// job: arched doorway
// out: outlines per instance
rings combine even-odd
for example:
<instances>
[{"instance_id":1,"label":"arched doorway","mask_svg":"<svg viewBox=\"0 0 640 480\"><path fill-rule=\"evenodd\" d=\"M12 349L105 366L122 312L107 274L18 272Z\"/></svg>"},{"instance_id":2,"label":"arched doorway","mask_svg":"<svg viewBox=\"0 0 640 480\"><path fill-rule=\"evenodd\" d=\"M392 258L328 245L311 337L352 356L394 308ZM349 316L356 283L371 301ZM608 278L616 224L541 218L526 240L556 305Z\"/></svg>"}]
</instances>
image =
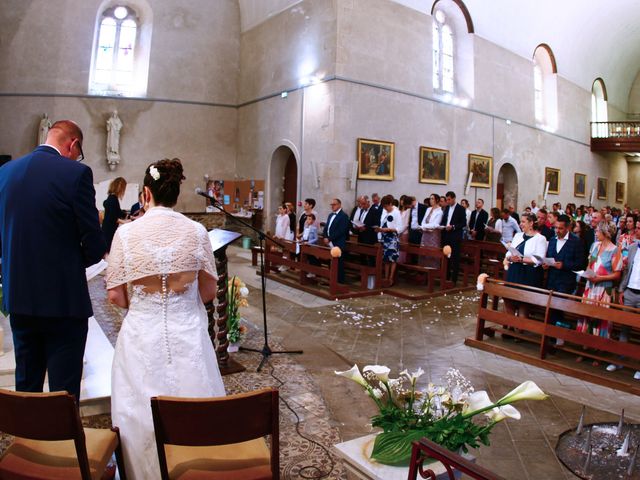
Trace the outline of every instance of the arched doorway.
<instances>
[{"instance_id":1,"label":"arched doorway","mask_svg":"<svg viewBox=\"0 0 640 480\"><path fill-rule=\"evenodd\" d=\"M286 146L280 146L273 152L272 156L269 174L267 197L268 198L266 215L268 220L265 224L266 229L273 229L275 226L275 216L278 210L278 206L285 202L290 202L296 205L298 192L298 169L296 156L292 150Z\"/></svg>"},{"instance_id":2,"label":"arched doorway","mask_svg":"<svg viewBox=\"0 0 640 480\"><path fill-rule=\"evenodd\" d=\"M496 191L497 198L496 201L496 206L501 209L513 206L518 212L518 180L516 171L513 165L509 163L504 163L499 170Z\"/></svg>"}]
</instances>

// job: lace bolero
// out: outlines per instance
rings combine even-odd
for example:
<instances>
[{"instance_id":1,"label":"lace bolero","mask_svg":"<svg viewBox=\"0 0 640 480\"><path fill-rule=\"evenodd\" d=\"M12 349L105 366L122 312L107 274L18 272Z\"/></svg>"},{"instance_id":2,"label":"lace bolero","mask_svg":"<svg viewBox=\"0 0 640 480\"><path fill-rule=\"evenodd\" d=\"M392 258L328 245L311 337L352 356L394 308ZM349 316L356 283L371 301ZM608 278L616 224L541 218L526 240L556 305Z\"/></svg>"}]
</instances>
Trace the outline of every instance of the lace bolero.
<instances>
[{"instance_id":1,"label":"lace bolero","mask_svg":"<svg viewBox=\"0 0 640 480\"><path fill-rule=\"evenodd\" d=\"M189 219L183 215L165 207L154 207L137 220L120 226L116 231L108 260L108 266L106 276L107 288L112 288L147 276L182 272L203 270L217 279L214 256L207 231L202 225Z\"/></svg>"}]
</instances>

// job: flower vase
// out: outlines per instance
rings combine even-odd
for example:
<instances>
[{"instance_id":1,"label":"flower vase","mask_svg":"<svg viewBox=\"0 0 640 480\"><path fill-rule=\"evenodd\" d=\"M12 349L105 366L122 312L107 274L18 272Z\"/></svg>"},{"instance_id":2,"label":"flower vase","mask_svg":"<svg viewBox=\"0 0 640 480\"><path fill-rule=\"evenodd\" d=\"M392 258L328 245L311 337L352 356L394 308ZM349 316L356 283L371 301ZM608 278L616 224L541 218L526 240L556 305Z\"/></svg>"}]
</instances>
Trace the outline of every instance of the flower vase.
<instances>
[{"instance_id":1,"label":"flower vase","mask_svg":"<svg viewBox=\"0 0 640 480\"><path fill-rule=\"evenodd\" d=\"M229 342L228 349L227 347L227 352L231 353L235 353L239 351L240 345L241 342L237 341L239 342Z\"/></svg>"}]
</instances>

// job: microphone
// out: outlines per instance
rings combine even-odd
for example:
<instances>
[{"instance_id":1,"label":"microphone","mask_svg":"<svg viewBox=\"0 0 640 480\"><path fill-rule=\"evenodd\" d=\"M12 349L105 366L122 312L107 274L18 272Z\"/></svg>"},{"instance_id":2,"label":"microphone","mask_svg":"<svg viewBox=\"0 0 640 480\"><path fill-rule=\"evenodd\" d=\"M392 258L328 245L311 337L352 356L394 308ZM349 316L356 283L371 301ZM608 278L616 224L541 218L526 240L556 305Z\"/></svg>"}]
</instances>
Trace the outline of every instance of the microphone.
<instances>
[{"instance_id":1,"label":"microphone","mask_svg":"<svg viewBox=\"0 0 640 480\"><path fill-rule=\"evenodd\" d=\"M217 200L212 196L209 195L209 194L199 187L195 189L195 193L198 195L202 196L214 202Z\"/></svg>"}]
</instances>

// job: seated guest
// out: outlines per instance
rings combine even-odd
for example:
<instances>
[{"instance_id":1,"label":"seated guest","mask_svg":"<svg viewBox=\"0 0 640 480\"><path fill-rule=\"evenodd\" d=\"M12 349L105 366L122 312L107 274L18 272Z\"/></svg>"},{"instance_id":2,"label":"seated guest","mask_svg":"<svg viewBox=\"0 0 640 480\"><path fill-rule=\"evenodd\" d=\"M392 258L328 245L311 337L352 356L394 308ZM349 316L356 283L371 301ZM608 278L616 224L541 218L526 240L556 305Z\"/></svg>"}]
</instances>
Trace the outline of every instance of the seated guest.
<instances>
[{"instance_id":1,"label":"seated guest","mask_svg":"<svg viewBox=\"0 0 640 480\"><path fill-rule=\"evenodd\" d=\"M553 229L548 226L548 214L546 209L542 208L537 211L537 219L538 231L549 241L554 235Z\"/></svg>"},{"instance_id":2,"label":"seated guest","mask_svg":"<svg viewBox=\"0 0 640 480\"><path fill-rule=\"evenodd\" d=\"M624 305L640 309L640 249L635 241L629 244L627 261L622 274L622 279L619 287L620 297L619 295L620 302ZM628 342L630 327L625 325L620 328L619 342ZM634 234L636 239L640 239L640 220L635 224ZM611 364L607 367L607 371L614 371L623 367L621 365ZM640 371L636 371L633 378L640 381Z\"/></svg>"},{"instance_id":3,"label":"seated guest","mask_svg":"<svg viewBox=\"0 0 640 480\"><path fill-rule=\"evenodd\" d=\"M375 229L382 234L383 254L383 258L385 270L384 274L390 285L393 285L399 252L398 233L402 228L402 226L399 209L393 205L393 195L385 195L381 200L381 205L384 210L381 219L381 226Z\"/></svg>"},{"instance_id":4,"label":"seated guest","mask_svg":"<svg viewBox=\"0 0 640 480\"><path fill-rule=\"evenodd\" d=\"M130 216L133 217L144 207L144 196L143 192L139 192L138 201L131 206L130 212Z\"/></svg>"},{"instance_id":5,"label":"seated guest","mask_svg":"<svg viewBox=\"0 0 640 480\"><path fill-rule=\"evenodd\" d=\"M535 287L541 288L543 281L543 270L538 267L533 257L535 255L542 257L546 257L547 247L547 240L537 230L536 216L532 214L527 215L523 214L521 222L522 231L515 234L510 245L520 253L517 256L508 251L505 258L509 263L506 279L508 282ZM515 315L517 310L520 317L527 317L527 308L526 304L505 300L505 310L509 313Z\"/></svg>"},{"instance_id":6,"label":"seated guest","mask_svg":"<svg viewBox=\"0 0 640 480\"><path fill-rule=\"evenodd\" d=\"M471 213L468 225L469 229L470 238L474 240L484 240L485 232L485 228L489 217L487 212L483 209L484 203L484 199L477 199L475 205L475 210Z\"/></svg>"},{"instance_id":7,"label":"seated guest","mask_svg":"<svg viewBox=\"0 0 640 480\"><path fill-rule=\"evenodd\" d=\"M573 294L576 288L576 275L574 271L582 269L584 256L582 242L575 234L571 233L569 228L570 222L570 218L566 215L560 215L555 226L556 234L549 242L546 254L546 257L552 258L556 260L555 264L551 265L543 265L543 269L548 270L547 289L556 291L562 293ZM555 310L551 310L550 315L552 321L555 325L568 327L570 326L564 324L564 315L562 311ZM561 339L557 339L556 344L561 346L564 342Z\"/></svg>"},{"instance_id":8,"label":"seated guest","mask_svg":"<svg viewBox=\"0 0 640 480\"><path fill-rule=\"evenodd\" d=\"M495 229L501 232L501 241L507 243L511 242L515 234L521 232L521 228L512 216L508 209L503 209L501 213L502 213L502 218L496 222Z\"/></svg>"},{"instance_id":9,"label":"seated guest","mask_svg":"<svg viewBox=\"0 0 640 480\"><path fill-rule=\"evenodd\" d=\"M491 242L500 242L502 235L502 231L497 229L496 226L497 223L500 219L501 213L499 208L494 207L490 209L490 217L485 228L485 236L484 240Z\"/></svg>"},{"instance_id":10,"label":"seated guest","mask_svg":"<svg viewBox=\"0 0 640 480\"><path fill-rule=\"evenodd\" d=\"M116 177L110 184L108 190L108 198L103 202L104 210L104 219L102 223L102 229L107 245L107 251L110 251L112 241L116 230L126 217L126 212L120 208L120 203L125 193L127 183L125 179L121 177Z\"/></svg>"}]
</instances>

